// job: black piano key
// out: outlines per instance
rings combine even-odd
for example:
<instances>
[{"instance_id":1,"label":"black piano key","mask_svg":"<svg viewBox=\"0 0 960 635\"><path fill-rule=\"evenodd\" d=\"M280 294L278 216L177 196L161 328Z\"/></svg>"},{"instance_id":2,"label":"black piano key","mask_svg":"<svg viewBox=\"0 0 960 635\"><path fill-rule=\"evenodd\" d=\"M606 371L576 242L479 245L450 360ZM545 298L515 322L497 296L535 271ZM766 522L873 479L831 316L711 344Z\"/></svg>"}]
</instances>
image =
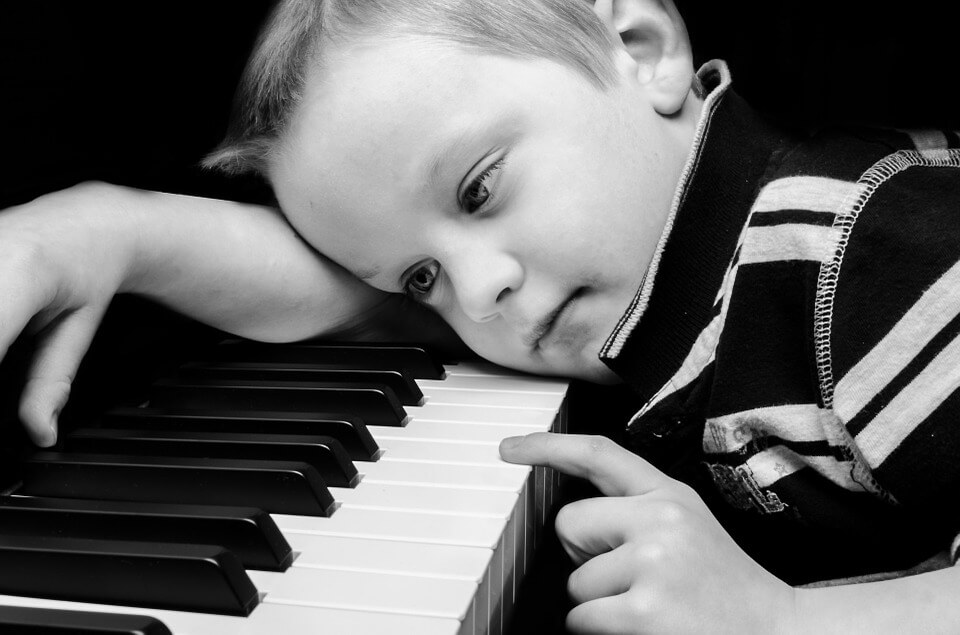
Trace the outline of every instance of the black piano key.
<instances>
[{"instance_id":1,"label":"black piano key","mask_svg":"<svg viewBox=\"0 0 960 635\"><path fill-rule=\"evenodd\" d=\"M298 435L256 434L252 433L136 430L93 428L82 428L71 433L62 440L62 449L71 452L79 452L144 456L171 456L292 461L301 461L315 468L327 486L342 487L354 487L359 480L359 474L340 443L331 437Z\"/></svg>"},{"instance_id":2,"label":"black piano key","mask_svg":"<svg viewBox=\"0 0 960 635\"><path fill-rule=\"evenodd\" d=\"M293 560L293 551L271 517L263 510L246 507L226 507L57 498L7 496L0 498L0 534L13 535L83 538L153 542L220 545L236 554L246 568L279 571L287 569Z\"/></svg>"},{"instance_id":3,"label":"black piano key","mask_svg":"<svg viewBox=\"0 0 960 635\"><path fill-rule=\"evenodd\" d=\"M21 635L173 635L167 626L151 616L55 609L49 608L0 606L0 632Z\"/></svg>"},{"instance_id":4,"label":"black piano key","mask_svg":"<svg viewBox=\"0 0 960 635\"><path fill-rule=\"evenodd\" d=\"M432 358L424 348L411 345L337 343L279 345L237 340L230 340L217 347L213 353L217 360L256 362L358 364L369 368L399 370L418 379L442 379L446 376L443 366Z\"/></svg>"},{"instance_id":5,"label":"black piano key","mask_svg":"<svg viewBox=\"0 0 960 635\"><path fill-rule=\"evenodd\" d=\"M85 602L115 604L247 616L259 601L259 595L236 556L223 548L211 545L192 545L0 535L0 593Z\"/></svg>"},{"instance_id":6,"label":"black piano key","mask_svg":"<svg viewBox=\"0 0 960 635\"><path fill-rule=\"evenodd\" d=\"M23 483L17 494L39 496L208 505L251 506L270 512L312 516L329 516L336 506L329 491L315 470L305 463L293 462L171 457L126 457L114 455L81 454L41 451L30 456L23 463Z\"/></svg>"},{"instance_id":7,"label":"black piano key","mask_svg":"<svg viewBox=\"0 0 960 635\"><path fill-rule=\"evenodd\" d=\"M256 380L187 378L182 380L160 379L150 389L150 405L156 407L178 407L194 409L227 408L240 410L322 412L346 413L361 418L367 425L402 426L406 424L408 416L393 393L388 388L350 384L307 382L265 382Z\"/></svg>"},{"instance_id":8,"label":"black piano key","mask_svg":"<svg viewBox=\"0 0 960 635\"><path fill-rule=\"evenodd\" d=\"M262 363L221 361L219 362L193 362L185 364L178 369L177 375L181 377L200 377L242 379L252 379L265 381L332 382L387 386L392 390L402 405L418 406L423 404L423 393L412 377L397 370L373 369L365 368L359 364L318 364L263 362Z\"/></svg>"},{"instance_id":9,"label":"black piano key","mask_svg":"<svg viewBox=\"0 0 960 635\"><path fill-rule=\"evenodd\" d=\"M356 417L345 417L320 413L292 413L257 411L219 410L198 410L163 408L135 408L124 407L113 409L103 415L100 420L106 427L132 429L182 430L218 432L232 432L329 436L339 441L353 461L375 461L380 455L379 447L362 421Z\"/></svg>"}]
</instances>

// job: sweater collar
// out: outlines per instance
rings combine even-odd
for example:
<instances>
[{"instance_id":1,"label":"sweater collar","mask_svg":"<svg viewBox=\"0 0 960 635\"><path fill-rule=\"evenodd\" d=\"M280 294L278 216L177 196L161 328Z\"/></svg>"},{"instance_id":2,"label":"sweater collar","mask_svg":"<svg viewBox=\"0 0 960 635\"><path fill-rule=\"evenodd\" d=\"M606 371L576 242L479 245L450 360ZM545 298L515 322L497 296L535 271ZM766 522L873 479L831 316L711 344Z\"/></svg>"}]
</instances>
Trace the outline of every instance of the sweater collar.
<instances>
[{"instance_id":1,"label":"sweater collar","mask_svg":"<svg viewBox=\"0 0 960 635\"><path fill-rule=\"evenodd\" d=\"M697 74L707 93L691 152L683 171L662 236L637 294L601 350L600 358L617 374L635 388L646 402L675 373L693 345L700 332L710 321L725 271L732 257L755 194L773 153L784 141L784 134L763 121L730 87L730 74L724 62L714 61L705 65Z\"/></svg>"}]
</instances>

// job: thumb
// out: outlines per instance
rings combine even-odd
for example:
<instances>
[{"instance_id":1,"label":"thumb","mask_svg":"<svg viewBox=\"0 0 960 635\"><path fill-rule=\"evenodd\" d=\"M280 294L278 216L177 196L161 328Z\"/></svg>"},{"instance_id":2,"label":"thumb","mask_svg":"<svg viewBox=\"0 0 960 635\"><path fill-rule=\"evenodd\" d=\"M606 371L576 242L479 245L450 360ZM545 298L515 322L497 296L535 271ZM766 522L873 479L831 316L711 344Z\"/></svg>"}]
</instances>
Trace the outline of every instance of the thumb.
<instances>
[{"instance_id":1,"label":"thumb","mask_svg":"<svg viewBox=\"0 0 960 635\"><path fill-rule=\"evenodd\" d=\"M102 317L103 309L85 307L64 315L58 322L49 326L47 332L40 339L39 347L31 364L21 398L19 415L31 439L39 446L50 446L56 442L59 415L67 402L71 386L82 358L88 349Z\"/></svg>"},{"instance_id":2,"label":"thumb","mask_svg":"<svg viewBox=\"0 0 960 635\"><path fill-rule=\"evenodd\" d=\"M569 475L587 479L606 496L631 496L644 494L675 482L643 459L605 437L592 435L574 435L550 433L533 433L522 437L510 437L503 440L500 445L501 457L507 462L549 466Z\"/></svg>"}]
</instances>

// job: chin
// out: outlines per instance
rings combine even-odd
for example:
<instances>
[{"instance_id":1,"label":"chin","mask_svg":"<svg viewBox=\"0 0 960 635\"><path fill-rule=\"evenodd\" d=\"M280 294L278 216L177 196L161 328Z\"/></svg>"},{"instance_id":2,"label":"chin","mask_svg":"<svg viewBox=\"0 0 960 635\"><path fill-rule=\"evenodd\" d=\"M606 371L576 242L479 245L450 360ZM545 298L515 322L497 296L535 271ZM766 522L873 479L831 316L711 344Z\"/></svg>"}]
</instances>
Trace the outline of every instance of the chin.
<instances>
[{"instance_id":1,"label":"chin","mask_svg":"<svg viewBox=\"0 0 960 635\"><path fill-rule=\"evenodd\" d=\"M594 355L584 360L574 355L568 355L560 359L538 359L530 355L527 349L510 351L500 350L496 351L484 350L482 346L470 347L481 357L495 364L519 371L544 376L564 377L586 381L592 383L608 385L622 383L622 379L614 373Z\"/></svg>"}]
</instances>

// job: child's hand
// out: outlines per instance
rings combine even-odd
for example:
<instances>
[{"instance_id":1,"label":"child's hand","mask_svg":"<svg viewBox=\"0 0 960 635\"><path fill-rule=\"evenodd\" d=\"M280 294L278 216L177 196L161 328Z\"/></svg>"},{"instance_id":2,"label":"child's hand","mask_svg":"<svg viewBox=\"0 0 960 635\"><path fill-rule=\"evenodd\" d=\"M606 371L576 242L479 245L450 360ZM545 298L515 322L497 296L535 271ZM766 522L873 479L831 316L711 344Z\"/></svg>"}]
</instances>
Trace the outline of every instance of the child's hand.
<instances>
[{"instance_id":1,"label":"child's hand","mask_svg":"<svg viewBox=\"0 0 960 635\"><path fill-rule=\"evenodd\" d=\"M567 627L574 632L607 633L776 633L790 630L795 604L793 589L757 565L733 541L690 487L668 477L640 458L603 437L538 433L504 440L500 447L502 457L509 462L552 466L566 474L588 479L608 497L578 501L562 507L555 522L559 539L577 567L567 584L576 607L568 614Z\"/></svg>"},{"instance_id":2,"label":"child's hand","mask_svg":"<svg viewBox=\"0 0 960 635\"><path fill-rule=\"evenodd\" d=\"M20 416L31 438L40 446L55 443L57 417L66 402L74 376L110 301L124 278L133 246L123 235L118 210L112 209L108 185L84 184L66 190L46 195L25 205L4 210L0 216L0 360L22 331L38 333L38 347L29 369L20 407Z\"/></svg>"}]
</instances>

